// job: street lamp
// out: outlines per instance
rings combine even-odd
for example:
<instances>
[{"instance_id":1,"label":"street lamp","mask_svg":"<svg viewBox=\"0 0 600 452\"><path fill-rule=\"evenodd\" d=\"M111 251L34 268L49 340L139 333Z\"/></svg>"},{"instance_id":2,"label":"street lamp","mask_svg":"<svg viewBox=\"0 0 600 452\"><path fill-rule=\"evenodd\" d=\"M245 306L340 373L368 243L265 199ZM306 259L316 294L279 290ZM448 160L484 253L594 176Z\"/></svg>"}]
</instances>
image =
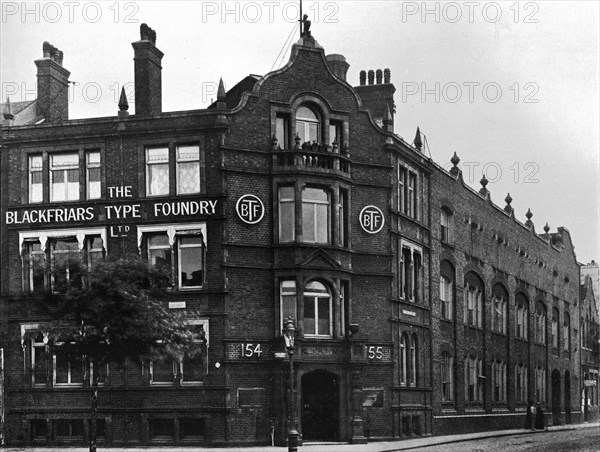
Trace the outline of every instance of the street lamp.
<instances>
[{"instance_id":1,"label":"street lamp","mask_svg":"<svg viewBox=\"0 0 600 452\"><path fill-rule=\"evenodd\" d=\"M295 328L294 321L290 316L287 321L284 322L283 333L285 344L289 359L289 377L290 381L289 388L289 413L288 436L288 452L297 452L298 448L298 440L299 434L295 427L296 425L296 419L294 405L294 386L293 365L294 343L296 329Z\"/></svg>"}]
</instances>

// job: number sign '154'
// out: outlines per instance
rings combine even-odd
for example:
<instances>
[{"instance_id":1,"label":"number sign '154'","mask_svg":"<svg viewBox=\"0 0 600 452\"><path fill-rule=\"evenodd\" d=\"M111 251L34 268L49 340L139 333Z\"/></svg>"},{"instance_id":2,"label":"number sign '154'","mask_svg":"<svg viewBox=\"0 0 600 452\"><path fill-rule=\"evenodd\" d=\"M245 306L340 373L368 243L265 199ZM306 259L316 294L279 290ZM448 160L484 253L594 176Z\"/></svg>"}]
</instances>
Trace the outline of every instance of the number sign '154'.
<instances>
[{"instance_id":1,"label":"number sign '154'","mask_svg":"<svg viewBox=\"0 0 600 452\"><path fill-rule=\"evenodd\" d=\"M242 343L242 356L246 358L251 358L256 357L260 358L263 352L261 346L261 344L249 343Z\"/></svg>"}]
</instances>

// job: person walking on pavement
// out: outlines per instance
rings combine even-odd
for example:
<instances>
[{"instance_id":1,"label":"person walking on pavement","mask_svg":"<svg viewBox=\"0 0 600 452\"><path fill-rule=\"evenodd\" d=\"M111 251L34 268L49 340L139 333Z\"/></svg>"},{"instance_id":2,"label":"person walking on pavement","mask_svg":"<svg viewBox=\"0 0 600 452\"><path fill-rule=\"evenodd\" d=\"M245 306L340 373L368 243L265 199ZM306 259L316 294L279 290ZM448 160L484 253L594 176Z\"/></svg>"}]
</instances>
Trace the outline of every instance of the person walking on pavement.
<instances>
[{"instance_id":1,"label":"person walking on pavement","mask_svg":"<svg viewBox=\"0 0 600 452\"><path fill-rule=\"evenodd\" d=\"M527 407L525 424L525 428L528 429L534 430L534 425L535 409L533 401L529 401L529 403Z\"/></svg>"},{"instance_id":2,"label":"person walking on pavement","mask_svg":"<svg viewBox=\"0 0 600 452\"><path fill-rule=\"evenodd\" d=\"M544 413L542 409L541 405L538 401L536 408L535 421L535 429L544 430L545 426L545 422Z\"/></svg>"}]
</instances>

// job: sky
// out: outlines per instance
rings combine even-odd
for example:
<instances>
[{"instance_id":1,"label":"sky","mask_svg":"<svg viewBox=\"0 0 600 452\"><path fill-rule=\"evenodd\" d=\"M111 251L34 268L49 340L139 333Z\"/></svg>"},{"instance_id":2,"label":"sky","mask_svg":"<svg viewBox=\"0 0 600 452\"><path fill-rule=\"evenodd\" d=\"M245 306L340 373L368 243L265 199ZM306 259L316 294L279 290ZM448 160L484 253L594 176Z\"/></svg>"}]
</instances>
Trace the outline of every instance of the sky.
<instances>
[{"instance_id":1,"label":"sky","mask_svg":"<svg viewBox=\"0 0 600 452\"><path fill-rule=\"evenodd\" d=\"M502 207L509 191L517 219L524 222L529 208L538 234L548 222L552 232L562 225L571 233L578 262L599 261L599 153L599 3L595 1L567 1L507 2L303 1L303 10L312 22L311 32L327 53L343 54L350 65L347 80L352 86L359 85L359 71L390 68L396 91L395 132L411 143L418 125L426 138L429 155L439 164L449 168L451 155L457 152L466 182L478 191L482 173L487 174L492 200ZM139 24L146 23L157 32L157 46L165 55L162 60L163 112L205 108L215 97L220 76L230 88L249 73L263 75L286 64L292 43L297 40L298 1L259 1L143 1L1 2L0 41L0 76L3 100L20 101L35 99L36 68L33 61L42 57L42 43L46 40L64 52L64 66L71 72L70 119L115 116L121 87L125 86L133 113L133 50L130 43L139 40Z\"/></svg>"}]
</instances>

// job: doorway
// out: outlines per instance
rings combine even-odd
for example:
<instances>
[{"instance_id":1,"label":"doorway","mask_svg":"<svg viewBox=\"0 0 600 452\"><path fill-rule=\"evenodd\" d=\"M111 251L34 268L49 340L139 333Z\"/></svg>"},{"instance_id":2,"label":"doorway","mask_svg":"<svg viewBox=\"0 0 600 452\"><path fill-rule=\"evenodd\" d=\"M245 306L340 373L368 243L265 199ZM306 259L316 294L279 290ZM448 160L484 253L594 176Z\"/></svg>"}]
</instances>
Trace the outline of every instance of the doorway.
<instances>
[{"instance_id":1,"label":"doorway","mask_svg":"<svg viewBox=\"0 0 600 452\"><path fill-rule=\"evenodd\" d=\"M302 434L303 440L314 441L337 441L339 429L339 379L335 374L322 370L318 370L306 374L301 378L302 392Z\"/></svg>"},{"instance_id":2,"label":"doorway","mask_svg":"<svg viewBox=\"0 0 600 452\"><path fill-rule=\"evenodd\" d=\"M552 415L553 425L560 425L561 409L561 382L560 373L556 368L552 373Z\"/></svg>"}]
</instances>

